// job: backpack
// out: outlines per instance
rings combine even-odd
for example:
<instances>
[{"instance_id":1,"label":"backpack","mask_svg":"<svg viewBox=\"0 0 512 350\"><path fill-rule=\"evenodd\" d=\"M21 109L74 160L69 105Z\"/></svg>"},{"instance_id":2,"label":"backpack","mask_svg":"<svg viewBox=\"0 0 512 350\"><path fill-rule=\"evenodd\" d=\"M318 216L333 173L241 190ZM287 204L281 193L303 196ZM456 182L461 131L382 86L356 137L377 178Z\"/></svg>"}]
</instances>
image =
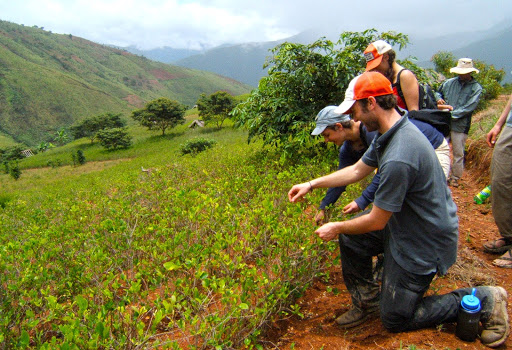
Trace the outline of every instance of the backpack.
<instances>
[{"instance_id":1,"label":"backpack","mask_svg":"<svg viewBox=\"0 0 512 350\"><path fill-rule=\"evenodd\" d=\"M437 109L425 109L409 111L408 116L409 118L418 120L426 123L431 125L440 132L446 137L450 134L451 128L451 123L452 119L451 116L451 112L447 110L441 110Z\"/></svg>"},{"instance_id":2,"label":"backpack","mask_svg":"<svg viewBox=\"0 0 512 350\"><path fill-rule=\"evenodd\" d=\"M418 103L419 109L437 109L437 102L433 91L429 84L423 83L419 83L419 99ZM400 80L400 76L403 70L403 68L397 75L397 81L396 83L397 91L401 99L406 103L403 93L401 89Z\"/></svg>"}]
</instances>

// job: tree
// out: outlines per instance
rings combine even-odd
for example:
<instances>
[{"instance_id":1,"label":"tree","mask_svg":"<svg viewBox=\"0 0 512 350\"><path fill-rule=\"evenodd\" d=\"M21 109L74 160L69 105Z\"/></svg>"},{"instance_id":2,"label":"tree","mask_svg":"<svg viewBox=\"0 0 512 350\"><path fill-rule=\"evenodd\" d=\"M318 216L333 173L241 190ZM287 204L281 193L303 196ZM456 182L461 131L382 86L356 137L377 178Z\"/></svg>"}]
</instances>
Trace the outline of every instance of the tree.
<instances>
[{"instance_id":1,"label":"tree","mask_svg":"<svg viewBox=\"0 0 512 350\"><path fill-rule=\"evenodd\" d=\"M175 127L179 124L183 124L185 121L184 114L185 116L186 107L178 102L167 98L161 98L148 102L143 109L136 110L132 112L132 118L138 122L141 125L148 128L149 130L158 129L162 131L162 136L165 135L166 129Z\"/></svg>"},{"instance_id":2,"label":"tree","mask_svg":"<svg viewBox=\"0 0 512 350\"><path fill-rule=\"evenodd\" d=\"M261 79L258 88L254 90L246 101L236 106L232 113L236 121L236 125L246 127L249 132L249 141L256 137L262 138L264 143L279 147L288 155L298 155L305 146L313 146L313 139L310 135L317 112L327 105L338 105L344 98L344 91L352 78L364 71L365 63L363 52L368 44L378 39L386 40L391 44L398 44L400 48L408 42L408 36L392 32L378 33L374 28L363 32L346 32L341 34L338 42L334 43L323 38L307 45L290 43L286 42L272 49L272 57L265 63L265 67L269 67L268 76Z\"/></svg>"},{"instance_id":3,"label":"tree","mask_svg":"<svg viewBox=\"0 0 512 350\"><path fill-rule=\"evenodd\" d=\"M112 150L120 148L128 148L131 144L131 136L128 135L126 128L110 128L108 129L103 129L97 132L97 137L101 145L108 150Z\"/></svg>"},{"instance_id":4,"label":"tree","mask_svg":"<svg viewBox=\"0 0 512 350\"><path fill-rule=\"evenodd\" d=\"M218 91L206 97L204 93L200 95L200 97L197 103L197 107L199 112L199 116L204 120L206 124L211 123L215 123L216 127L220 129L224 121L229 118L229 114L234 107L234 99L231 95L224 91Z\"/></svg>"},{"instance_id":5,"label":"tree","mask_svg":"<svg viewBox=\"0 0 512 350\"><path fill-rule=\"evenodd\" d=\"M126 122L121 119L121 114L116 114L110 112L95 116L89 117L83 120L71 127L71 132L75 140L84 137L89 137L93 144L97 132L104 129L111 128L120 128L125 126Z\"/></svg>"},{"instance_id":6,"label":"tree","mask_svg":"<svg viewBox=\"0 0 512 350\"><path fill-rule=\"evenodd\" d=\"M56 132L54 141L58 144L60 145L64 145L69 139L69 137L67 133L63 127Z\"/></svg>"}]
</instances>

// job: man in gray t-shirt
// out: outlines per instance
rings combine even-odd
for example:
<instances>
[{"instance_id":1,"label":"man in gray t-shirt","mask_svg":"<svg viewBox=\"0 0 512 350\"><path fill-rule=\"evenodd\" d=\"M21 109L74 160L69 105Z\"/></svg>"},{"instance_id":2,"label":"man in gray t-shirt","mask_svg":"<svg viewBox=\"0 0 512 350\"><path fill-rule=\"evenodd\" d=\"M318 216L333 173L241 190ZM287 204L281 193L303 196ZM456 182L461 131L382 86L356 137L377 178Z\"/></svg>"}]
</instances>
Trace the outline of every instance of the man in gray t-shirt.
<instances>
[{"instance_id":1,"label":"man in gray t-shirt","mask_svg":"<svg viewBox=\"0 0 512 350\"><path fill-rule=\"evenodd\" d=\"M364 155L357 163L326 176L293 186L288 195L290 201L295 203L314 188L344 186L358 181L371 173L378 167L381 176L373 207L369 213L347 221L327 223L316 230L316 234L325 241L339 238L344 281L353 301L352 307L335 320L340 326L346 328L357 326L379 310L382 323L389 331L398 332L428 327L448 322L455 322L462 297L471 293L471 288L459 289L444 295L424 296L436 274L444 274L456 259L458 236L458 221L456 210L441 167L430 144L423 134L410 123L406 115L402 117L396 110L396 102L389 81L378 72L367 72L351 80L345 95L345 100L339 107L338 113L350 113L355 121L361 121L369 131L377 130L378 134ZM483 329L480 336L482 343L491 347L498 346L504 343L508 335L507 293L502 287L476 287L482 305L481 318ZM384 252L384 266L382 288L373 278L371 257Z\"/></svg>"}]
</instances>

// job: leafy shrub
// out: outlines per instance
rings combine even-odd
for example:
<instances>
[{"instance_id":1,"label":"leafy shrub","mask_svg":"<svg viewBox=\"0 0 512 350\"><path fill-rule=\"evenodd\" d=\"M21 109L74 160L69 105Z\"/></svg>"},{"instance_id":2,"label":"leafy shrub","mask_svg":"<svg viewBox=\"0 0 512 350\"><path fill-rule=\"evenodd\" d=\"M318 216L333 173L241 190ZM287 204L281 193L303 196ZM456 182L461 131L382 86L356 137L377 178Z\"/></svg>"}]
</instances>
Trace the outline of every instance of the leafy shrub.
<instances>
[{"instance_id":1,"label":"leafy shrub","mask_svg":"<svg viewBox=\"0 0 512 350\"><path fill-rule=\"evenodd\" d=\"M21 171L17 162L13 163L9 166L9 173L12 178L16 180L18 180L21 176Z\"/></svg>"},{"instance_id":2,"label":"leafy shrub","mask_svg":"<svg viewBox=\"0 0 512 350\"><path fill-rule=\"evenodd\" d=\"M96 136L102 146L108 150L111 150L119 148L127 148L131 146L131 136L129 136L126 128L113 128L111 129L104 129L97 132Z\"/></svg>"},{"instance_id":3,"label":"leafy shrub","mask_svg":"<svg viewBox=\"0 0 512 350\"><path fill-rule=\"evenodd\" d=\"M82 165L86 163L85 157L82 150L77 150L75 154L75 152L72 152L72 158L73 164L74 166L78 165Z\"/></svg>"},{"instance_id":4,"label":"leafy shrub","mask_svg":"<svg viewBox=\"0 0 512 350\"><path fill-rule=\"evenodd\" d=\"M76 153L78 164L82 165L85 164L86 160L82 150L78 150Z\"/></svg>"},{"instance_id":5,"label":"leafy shrub","mask_svg":"<svg viewBox=\"0 0 512 350\"><path fill-rule=\"evenodd\" d=\"M206 150L212 147L216 144L216 140L210 140L202 138L196 138L187 141L183 144L181 145L180 150L183 155L186 154L196 154Z\"/></svg>"}]
</instances>

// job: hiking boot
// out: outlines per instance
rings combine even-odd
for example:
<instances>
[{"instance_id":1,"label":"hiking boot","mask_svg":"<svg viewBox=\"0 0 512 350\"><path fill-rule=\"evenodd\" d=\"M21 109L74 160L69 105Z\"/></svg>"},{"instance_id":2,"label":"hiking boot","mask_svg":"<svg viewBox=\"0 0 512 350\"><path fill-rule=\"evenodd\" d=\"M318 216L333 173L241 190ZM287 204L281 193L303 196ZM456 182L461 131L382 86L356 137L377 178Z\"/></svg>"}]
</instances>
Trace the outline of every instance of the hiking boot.
<instances>
[{"instance_id":1,"label":"hiking boot","mask_svg":"<svg viewBox=\"0 0 512 350\"><path fill-rule=\"evenodd\" d=\"M342 328L351 328L359 325L367 320L371 316L379 312L379 306L375 306L368 309L360 309L354 306L352 306L349 310L337 318L336 319L336 323Z\"/></svg>"},{"instance_id":2,"label":"hiking boot","mask_svg":"<svg viewBox=\"0 0 512 350\"><path fill-rule=\"evenodd\" d=\"M456 187L455 188L459 187L459 184L458 179L452 177L448 179L448 185L452 187Z\"/></svg>"},{"instance_id":3,"label":"hiking boot","mask_svg":"<svg viewBox=\"0 0 512 350\"><path fill-rule=\"evenodd\" d=\"M486 321L482 320L483 331L480 336L482 344L483 344L489 347L497 347L504 343L509 333L509 328L507 308L507 293L503 287L491 287L491 292L493 296L494 304L491 313Z\"/></svg>"}]
</instances>

